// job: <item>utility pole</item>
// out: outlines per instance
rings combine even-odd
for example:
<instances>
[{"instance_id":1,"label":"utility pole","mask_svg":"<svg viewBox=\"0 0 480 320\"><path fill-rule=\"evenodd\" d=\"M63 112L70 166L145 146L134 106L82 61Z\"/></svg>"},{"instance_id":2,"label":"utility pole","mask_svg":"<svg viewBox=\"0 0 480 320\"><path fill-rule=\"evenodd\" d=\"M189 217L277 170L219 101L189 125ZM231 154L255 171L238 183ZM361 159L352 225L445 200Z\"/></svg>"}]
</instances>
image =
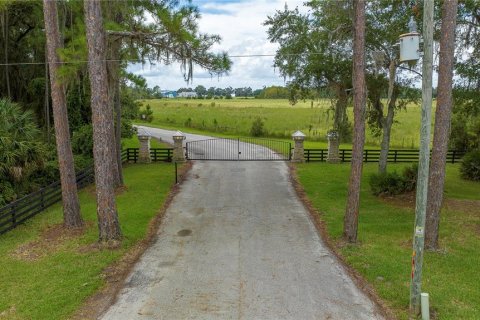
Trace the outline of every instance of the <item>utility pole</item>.
<instances>
[{"instance_id":1,"label":"utility pole","mask_svg":"<svg viewBox=\"0 0 480 320\"><path fill-rule=\"evenodd\" d=\"M415 223L413 239L412 268L410 292L410 311L414 317L420 314L422 269L424 249L425 220L426 214L430 154L431 109L432 107L432 74L433 52L433 24L434 0L424 0L423 27L424 52L423 61L422 96L420 144L419 164L416 197L416 202Z\"/></svg>"}]
</instances>

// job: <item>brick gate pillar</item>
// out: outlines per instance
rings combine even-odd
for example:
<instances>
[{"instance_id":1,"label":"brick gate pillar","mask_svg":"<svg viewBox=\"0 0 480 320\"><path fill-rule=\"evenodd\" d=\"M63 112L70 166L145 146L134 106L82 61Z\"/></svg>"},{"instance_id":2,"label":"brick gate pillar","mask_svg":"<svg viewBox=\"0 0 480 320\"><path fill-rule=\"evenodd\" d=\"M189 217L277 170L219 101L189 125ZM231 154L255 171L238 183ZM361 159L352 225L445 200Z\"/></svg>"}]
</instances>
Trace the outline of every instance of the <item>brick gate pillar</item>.
<instances>
[{"instance_id":1,"label":"brick gate pillar","mask_svg":"<svg viewBox=\"0 0 480 320\"><path fill-rule=\"evenodd\" d=\"M292 162L303 162L305 161L304 152L304 142L306 135L304 134L300 131L296 131L292 136L293 139L295 143L292 160Z\"/></svg>"},{"instance_id":2,"label":"brick gate pillar","mask_svg":"<svg viewBox=\"0 0 480 320\"><path fill-rule=\"evenodd\" d=\"M139 128L137 136L139 140L140 144L138 160L139 163L149 163L151 162L150 149L150 141L151 137L146 130L142 129L144 128Z\"/></svg>"},{"instance_id":3,"label":"brick gate pillar","mask_svg":"<svg viewBox=\"0 0 480 320\"><path fill-rule=\"evenodd\" d=\"M185 154L183 148L183 142L186 138L186 137L182 132L178 131L173 135L174 144L173 155L173 162L178 163L186 162L185 161Z\"/></svg>"},{"instance_id":4,"label":"brick gate pillar","mask_svg":"<svg viewBox=\"0 0 480 320\"><path fill-rule=\"evenodd\" d=\"M339 150L339 136L337 131L331 131L327 134L328 142L328 151L327 162L330 163L340 163Z\"/></svg>"}]
</instances>

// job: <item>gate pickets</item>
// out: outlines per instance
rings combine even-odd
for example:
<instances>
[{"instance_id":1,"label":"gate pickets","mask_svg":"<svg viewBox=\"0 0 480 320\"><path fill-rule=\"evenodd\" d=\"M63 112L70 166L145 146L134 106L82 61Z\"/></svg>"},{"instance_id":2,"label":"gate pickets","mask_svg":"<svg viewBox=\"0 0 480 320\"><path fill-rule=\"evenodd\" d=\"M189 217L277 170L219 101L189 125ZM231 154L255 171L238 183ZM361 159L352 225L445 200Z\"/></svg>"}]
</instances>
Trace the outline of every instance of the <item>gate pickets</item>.
<instances>
[{"instance_id":1,"label":"gate pickets","mask_svg":"<svg viewBox=\"0 0 480 320\"><path fill-rule=\"evenodd\" d=\"M211 139L186 142L186 157L190 160L205 160L228 161L285 161L291 159L291 143L283 141L255 138L242 138L232 139L221 138L217 139Z\"/></svg>"}]
</instances>

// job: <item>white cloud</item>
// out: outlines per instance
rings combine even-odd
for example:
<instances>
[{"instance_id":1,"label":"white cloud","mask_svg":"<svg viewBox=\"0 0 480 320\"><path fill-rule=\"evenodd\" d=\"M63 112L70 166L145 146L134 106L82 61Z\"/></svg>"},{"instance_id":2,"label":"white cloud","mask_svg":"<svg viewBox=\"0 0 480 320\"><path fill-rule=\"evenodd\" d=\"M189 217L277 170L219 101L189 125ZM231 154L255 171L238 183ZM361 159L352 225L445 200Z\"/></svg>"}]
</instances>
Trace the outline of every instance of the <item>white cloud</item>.
<instances>
[{"instance_id":1,"label":"white cloud","mask_svg":"<svg viewBox=\"0 0 480 320\"><path fill-rule=\"evenodd\" d=\"M273 15L276 10L282 10L286 3L293 8L297 6L304 12L303 0L194 0L193 3L199 7L202 17L199 22L200 31L204 33L219 34L222 38L221 44L214 47L215 51L227 51L231 56L261 54L275 54L278 45L269 42L266 33L266 28L261 24L266 20L268 15ZM233 64L231 72L226 76L220 78L212 77L206 72L198 67L194 69L193 82L190 86L203 85L207 87L243 87L248 86L255 88L272 85L283 85L285 80L273 71L273 57L232 57ZM179 64L168 65L158 64L153 66L130 65L129 71L144 76L151 87L157 85L164 89L175 89L186 86Z\"/></svg>"}]
</instances>

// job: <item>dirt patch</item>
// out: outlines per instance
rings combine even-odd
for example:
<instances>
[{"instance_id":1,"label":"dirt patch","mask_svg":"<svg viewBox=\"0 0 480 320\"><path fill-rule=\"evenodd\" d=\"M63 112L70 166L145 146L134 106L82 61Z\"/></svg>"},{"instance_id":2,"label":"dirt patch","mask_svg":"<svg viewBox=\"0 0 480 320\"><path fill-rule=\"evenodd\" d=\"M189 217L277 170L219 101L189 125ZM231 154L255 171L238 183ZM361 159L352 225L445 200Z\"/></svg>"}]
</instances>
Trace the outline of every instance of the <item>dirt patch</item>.
<instances>
[{"instance_id":1,"label":"dirt patch","mask_svg":"<svg viewBox=\"0 0 480 320\"><path fill-rule=\"evenodd\" d=\"M170 191L163 206L154 218L150 221L145 238L134 246L117 262L104 269L101 276L107 284L95 294L87 299L85 303L69 318L75 320L98 319L115 301L119 292L123 286L124 281L130 273L133 267L146 250L156 238L158 228L161 226L166 211L176 194L180 191L182 182L188 179L188 173L192 166L192 162L188 162L178 170L178 182ZM87 254L91 250L101 250L106 248L94 244L83 248Z\"/></svg>"},{"instance_id":2,"label":"dirt patch","mask_svg":"<svg viewBox=\"0 0 480 320\"><path fill-rule=\"evenodd\" d=\"M14 258L26 261L35 261L55 252L60 248L68 241L72 239L77 238L84 234L87 229L91 227L94 223L87 222L84 228L72 229L66 228L63 224L59 224L47 227L41 234L38 240L33 241L19 245L11 254Z\"/></svg>"},{"instance_id":3,"label":"dirt patch","mask_svg":"<svg viewBox=\"0 0 480 320\"><path fill-rule=\"evenodd\" d=\"M386 203L396 207L403 208L414 209L416 204L416 196L415 192L410 192L408 193L402 194L394 196L382 196L378 198L382 200L382 201Z\"/></svg>"},{"instance_id":4,"label":"dirt patch","mask_svg":"<svg viewBox=\"0 0 480 320\"><path fill-rule=\"evenodd\" d=\"M475 234L480 237L480 223L476 225L474 229L475 229Z\"/></svg>"},{"instance_id":5,"label":"dirt patch","mask_svg":"<svg viewBox=\"0 0 480 320\"><path fill-rule=\"evenodd\" d=\"M5 311L0 312L0 319L16 319L15 315L17 314L16 308L15 306L11 306L10 308L3 310Z\"/></svg>"},{"instance_id":6,"label":"dirt patch","mask_svg":"<svg viewBox=\"0 0 480 320\"><path fill-rule=\"evenodd\" d=\"M376 305L379 313L387 320L392 320L396 319L394 313L389 309L387 305L378 295L372 285L365 280L360 274L360 273L347 264L345 260L338 250L340 245L341 246L345 245L343 241L339 240L337 245L327 234L325 222L321 219L322 213L316 209L308 198L302 186L299 181L295 165L289 163L290 173L290 180L298 196L302 201L310 214L310 217L321 237L330 251L338 260L344 269L350 276L353 280L358 288L362 290Z\"/></svg>"},{"instance_id":7,"label":"dirt patch","mask_svg":"<svg viewBox=\"0 0 480 320\"><path fill-rule=\"evenodd\" d=\"M122 194L127 191L128 191L128 186L123 186L125 185L121 186L120 186L115 189L115 196L121 195Z\"/></svg>"},{"instance_id":8,"label":"dirt patch","mask_svg":"<svg viewBox=\"0 0 480 320\"><path fill-rule=\"evenodd\" d=\"M451 199L446 199L443 204L443 208L450 211L457 211L475 215L475 216L480 218L480 200L471 200Z\"/></svg>"},{"instance_id":9,"label":"dirt patch","mask_svg":"<svg viewBox=\"0 0 480 320\"><path fill-rule=\"evenodd\" d=\"M455 211L462 212L475 215L480 217L480 200L449 199L444 199L442 208L451 211ZM403 194L395 196L383 196L379 198L386 203L399 208L415 209L416 201L416 195L414 191L409 193Z\"/></svg>"},{"instance_id":10,"label":"dirt patch","mask_svg":"<svg viewBox=\"0 0 480 320\"><path fill-rule=\"evenodd\" d=\"M121 246L121 241L113 240L112 240L105 243L101 243L99 242L80 247L77 251L77 252L81 254L85 254L89 253L96 252L103 250L115 250L120 248Z\"/></svg>"}]
</instances>

